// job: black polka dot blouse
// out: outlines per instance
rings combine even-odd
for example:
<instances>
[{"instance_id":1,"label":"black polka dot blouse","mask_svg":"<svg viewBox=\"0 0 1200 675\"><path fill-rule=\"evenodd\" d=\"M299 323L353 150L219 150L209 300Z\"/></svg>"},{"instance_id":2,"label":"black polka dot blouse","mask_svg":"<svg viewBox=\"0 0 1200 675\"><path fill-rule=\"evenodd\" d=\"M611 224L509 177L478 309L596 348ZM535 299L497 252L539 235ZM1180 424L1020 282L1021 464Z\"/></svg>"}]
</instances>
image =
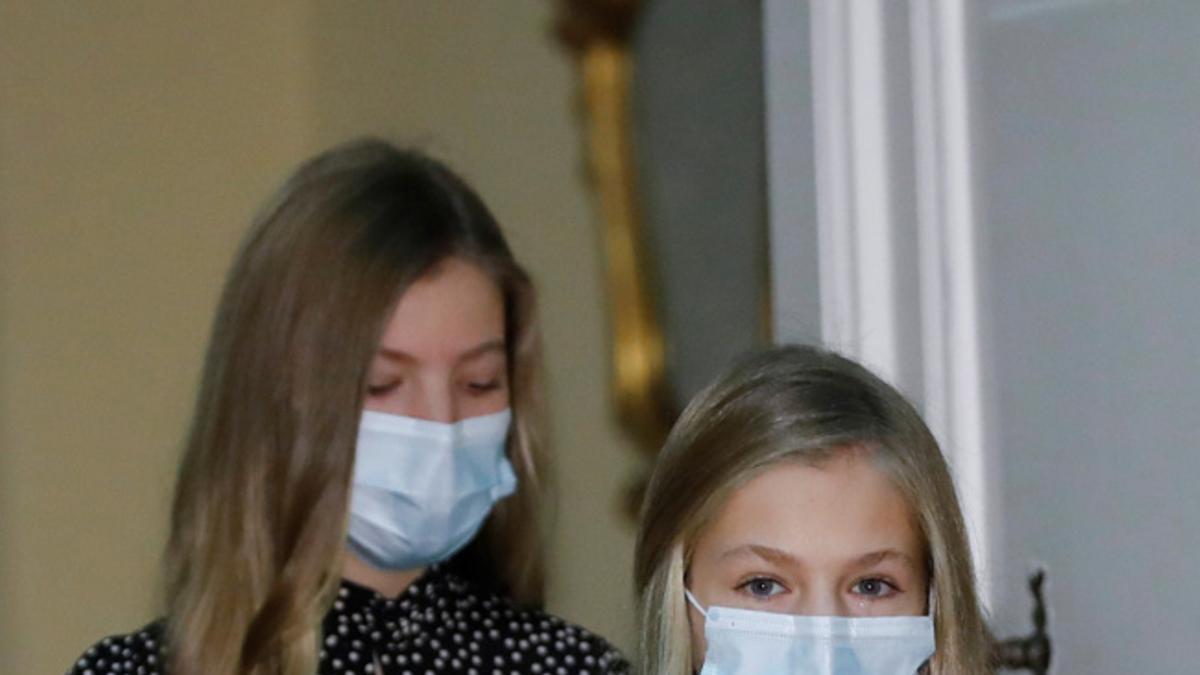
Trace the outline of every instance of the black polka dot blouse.
<instances>
[{"instance_id":1,"label":"black polka dot blouse","mask_svg":"<svg viewBox=\"0 0 1200 675\"><path fill-rule=\"evenodd\" d=\"M628 674L630 666L614 648L593 633L536 610L520 608L505 598L486 591L450 571L435 565L394 600L348 581L343 581L332 609L324 618L319 663L319 675L427 675L449 673L492 675ZM88 649L75 663L67 675L164 674L163 624L157 621L134 634L109 637Z\"/></svg>"}]
</instances>

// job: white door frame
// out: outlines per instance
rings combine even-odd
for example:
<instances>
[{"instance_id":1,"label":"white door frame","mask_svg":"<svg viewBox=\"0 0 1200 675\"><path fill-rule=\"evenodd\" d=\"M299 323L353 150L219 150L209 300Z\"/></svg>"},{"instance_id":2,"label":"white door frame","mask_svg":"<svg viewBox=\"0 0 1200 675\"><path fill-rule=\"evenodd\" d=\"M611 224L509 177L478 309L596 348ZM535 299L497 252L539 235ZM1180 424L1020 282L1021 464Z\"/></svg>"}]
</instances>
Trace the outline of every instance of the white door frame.
<instances>
[{"instance_id":1,"label":"white door frame","mask_svg":"<svg viewBox=\"0 0 1200 675\"><path fill-rule=\"evenodd\" d=\"M813 174L804 174L800 158L771 159L768 170L775 314L787 317L790 295L805 292L790 281L805 278L802 255L773 243L801 240L787 231L797 225L783 210L798 181L815 181L821 336L825 344L861 361L906 392L920 392L922 412L952 465L970 535L985 604L992 604L992 567L1000 522L990 502L991 463L981 325L971 111L973 91L970 56L973 14L970 0L905 0L909 22L907 60L895 60L896 44L889 45L884 20L896 12L894 0L766 0L764 15L769 157L777 156L794 134L813 134ZM804 129L807 116L789 108L779 94L796 88L798 79L812 88L812 126ZM804 74L781 59L807 39L812 71ZM910 190L916 197L915 217L897 209L896 190ZM912 293L901 283L900 271L916 266L919 282ZM807 4L809 35L780 30L778 26L799 25ZM892 156L898 139L913 147L911 162ZM900 360L919 353L921 368L906 368ZM782 325L776 325L777 340L795 339ZM912 110L890 110L897 100L908 101ZM899 246L905 240L918 242L914 248ZM903 344L915 334L920 345Z\"/></svg>"}]
</instances>

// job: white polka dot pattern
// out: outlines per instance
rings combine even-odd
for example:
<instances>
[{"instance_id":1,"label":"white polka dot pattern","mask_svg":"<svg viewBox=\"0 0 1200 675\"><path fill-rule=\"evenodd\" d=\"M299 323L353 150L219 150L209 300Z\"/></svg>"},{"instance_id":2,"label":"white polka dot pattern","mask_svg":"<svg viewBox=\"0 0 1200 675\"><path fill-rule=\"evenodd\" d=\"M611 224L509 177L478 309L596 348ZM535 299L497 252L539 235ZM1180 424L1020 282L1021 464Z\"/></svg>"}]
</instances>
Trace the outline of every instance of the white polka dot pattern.
<instances>
[{"instance_id":1,"label":"white polka dot pattern","mask_svg":"<svg viewBox=\"0 0 1200 675\"><path fill-rule=\"evenodd\" d=\"M520 608L505 598L481 590L454 573L434 567L397 598L388 598L350 582L343 582L333 607L324 619L319 668L320 675L430 675L450 673L473 675L541 675L626 674L630 668L622 656L602 639L581 628L536 610ZM135 634L107 638L89 649L77 661L67 675L163 674L164 653L161 641L162 623L153 623Z\"/></svg>"}]
</instances>

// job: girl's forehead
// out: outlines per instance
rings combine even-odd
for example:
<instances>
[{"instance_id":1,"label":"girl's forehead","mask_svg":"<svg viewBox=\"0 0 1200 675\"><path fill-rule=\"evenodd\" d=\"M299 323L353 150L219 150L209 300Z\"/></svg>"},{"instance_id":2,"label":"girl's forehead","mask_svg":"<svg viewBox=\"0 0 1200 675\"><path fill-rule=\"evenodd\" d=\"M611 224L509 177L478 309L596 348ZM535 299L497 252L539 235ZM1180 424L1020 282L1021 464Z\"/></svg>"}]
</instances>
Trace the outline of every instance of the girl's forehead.
<instances>
[{"instance_id":1,"label":"girl's forehead","mask_svg":"<svg viewBox=\"0 0 1200 675\"><path fill-rule=\"evenodd\" d=\"M911 505L892 480L871 461L869 452L842 452L816 466L795 462L783 462L765 469L733 491L698 537L695 549L698 554L723 555L748 546L766 547L785 552L800 560L834 560L856 558L870 552L891 550L920 559L924 546Z\"/></svg>"},{"instance_id":2,"label":"girl's forehead","mask_svg":"<svg viewBox=\"0 0 1200 675\"><path fill-rule=\"evenodd\" d=\"M453 257L444 261L407 288L398 301L385 327L380 344L381 350L405 353L415 358L453 359L483 344L504 339L505 313L502 292L490 276L475 264Z\"/></svg>"}]
</instances>

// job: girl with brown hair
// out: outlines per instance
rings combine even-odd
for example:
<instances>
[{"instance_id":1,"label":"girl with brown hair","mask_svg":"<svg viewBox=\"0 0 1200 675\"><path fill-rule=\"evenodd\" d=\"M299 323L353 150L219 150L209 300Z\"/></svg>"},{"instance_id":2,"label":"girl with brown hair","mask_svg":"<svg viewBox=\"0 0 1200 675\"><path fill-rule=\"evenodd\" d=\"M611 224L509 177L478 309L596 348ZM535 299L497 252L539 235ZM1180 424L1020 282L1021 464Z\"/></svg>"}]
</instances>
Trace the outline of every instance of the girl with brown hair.
<instances>
[{"instance_id":1,"label":"girl with brown hair","mask_svg":"<svg viewBox=\"0 0 1200 675\"><path fill-rule=\"evenodd\" d=\"M976 595L969 547L951 476L934 438L913 408L893 388L857 364L831 353L810 347L782 347L762 352L739 363L693 399L672 431L649 484L637 543L635 581L640 596L643 643L639 663L642 675L754 675L788 673L811 675L982 675L987 672L988 637Z\"/></svg>"},{"instance_id":2,"label":"girl with brown hair","mask_svg":"<svg viewBox=\"0 0 1200 675\"><path fill-rule=\"evenodd\" d=\"M259 215L232 268L217 313L202 382L175 493L165 565L166 617L133 634L108 638L87 651L75 664L74 673L158 672L173 675L272 675L494 672L621 672L626 664L604 640L539 611L543 574L538 522L543 488L539 430L539 351L533 287L481 199L446 167L427 157L369 139L330 150L303 165Z\"/></svg>"}]
</instances>

